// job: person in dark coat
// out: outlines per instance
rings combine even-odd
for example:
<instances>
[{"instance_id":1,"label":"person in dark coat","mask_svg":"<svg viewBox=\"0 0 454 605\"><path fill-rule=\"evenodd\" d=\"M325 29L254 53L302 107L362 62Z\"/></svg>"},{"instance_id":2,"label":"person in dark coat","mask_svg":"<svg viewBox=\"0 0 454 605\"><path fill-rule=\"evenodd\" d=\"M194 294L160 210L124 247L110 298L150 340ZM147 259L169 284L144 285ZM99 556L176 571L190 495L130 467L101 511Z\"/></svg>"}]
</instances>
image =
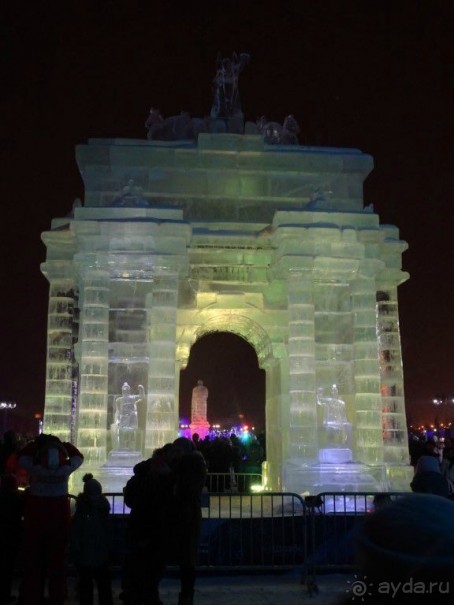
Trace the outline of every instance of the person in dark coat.
<instances>
[{"instance_id":1,"label":"person in dark coat","mask_svg":"<svg viewBox=\"0 0 454 605\"><path fill-rule=\"evenodd\" d=\"M123 581L123 600L126 605L162 605L159 595L159 585L165 570L170 548L173 507L173 479L169 463L173 448L172 444L166 444L163 448L156 450L150 459L138 463L134 468L134 475L127 483L124 489L124 502L131 510L129 517L129 549L125 561Z\"/></svg>"},{"instance_id":2,"label":"person in dark coat","mask_svg":"<svg viewBox=\"0 0 454 605\"><path fill-rule=\"evenodd\" d=\"M3 438L3 442L0 441L0 476L7 474L9 470L6 464L9 457L20 449L19 445L18 445L16 433L12 430L9 430L4 433Z\"/></svg>"},{"instance_id":3,"label":"person in dark coat","mask_svg":"<svg viewBox=\"0 0 454 605\"><path fill-rule=\"evenodd\" d=\"M195 569L202 521L201 504L201 495L206 479L207 470L205 461L200 452L196 451L194 445L191 440L181 437L174 441L175 456L171 464L174 481L173 491L174 499L174 554L180 569L180 580L181 588L178 605L192 605L196 575Z\"/></svg>"},{"instance_id":4,"label":"person in dark coat","mask_svg":"<svg viewBox=\"0 0 454 605\"><path fill-rule=\"evenodd\" d=\"M99 605L113 605L111 579L109 564L111 549L111 534L109 522L110 504L106 497L102 495L102 485L89 473L83 476L84 487L83 492L77 496L75 513L72 520L70 543L70 549L71 557L77 568L79 576L79 599L80 605L93 605L94 599L94 584L96 584Z\"/></svg>"},{"instance_id":5,"label":"person in dark coat","mask_svg":"<svg viewBox=\"0 0 454 605\"><path fill-rule=\"evenodd\" d=\"M410 485L413 492L424 493L429 493L440 496L449 497L449 486L448 482L441 472L440 464L438 459L432 456L421 456L416 465L414 477Z\"/></svg>"},{"instance_id":6,"label":"person in dark coat","mask_svg":"<svg viewBox=\"0 0 454 605\"><path fill-rule=\"evenodd\" d=\"M24 492L18 491L16 477L10 473L9 475L3 475L0 480L0 534L1 538L0 557L0 604L13 603L16 599L12 594L14 573L17 562L19 547L21 539L22 523L22 519L24 507Z\"/></svg>"}]
</instances>

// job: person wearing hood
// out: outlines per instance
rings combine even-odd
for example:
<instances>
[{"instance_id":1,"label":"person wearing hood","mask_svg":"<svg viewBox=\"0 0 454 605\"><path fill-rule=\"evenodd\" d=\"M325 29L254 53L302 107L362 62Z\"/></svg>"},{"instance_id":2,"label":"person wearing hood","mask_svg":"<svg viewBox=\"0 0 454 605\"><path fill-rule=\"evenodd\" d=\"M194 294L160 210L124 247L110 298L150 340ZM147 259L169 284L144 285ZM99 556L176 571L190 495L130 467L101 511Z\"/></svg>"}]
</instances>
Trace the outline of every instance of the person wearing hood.
<instances>
[{"instance_id":1,"label":"person wearing hood","mask_svg":"<svg viewBox=\"0 0 454 605\"><path fill-rule=\"evenodd\" d=\"M355 580L340 601L343 605L364 601L371 605L446 605L452 602L452 585L454 565L454 503L445 498L429 494L407 494L384 505L374 512L365 516L355 535L356 557Z\"/></svg>"},{"instance_id":2,"label":"person wearing hood","mask_svg":"<svg viewBox=\"0 0 454 605\"><path fill-rule=\"evenodd\" d=\"M428 493L445 497L449 497L449 486L448 482L441 472L440 464L438 459L432 456L425 455L420 457L416 465L414 477L410 485L413 492L422 493Z\"/></svg>"},{"instance_id":3,"label":"person wearing hood","mask_svg":"<svg viewBox=\"0 0 454 605\"><path fill-rule=\"evenodd\" d=\"M67 597L66 557L70 528L70 506L68 494L68 478L83 462L83 455L75 446L68 442L62 442L57 436L43 433L23 448L18 454L18 464L29 473L29 485L26 495L24 518L24 559L20 601L25 605L40 605L44 596L45 583L47 579L50 600L53 605L62 605Z\"/></svg>"},{"instance_id":4,"label":"person wearing hood","mask_svg":"<svg viewBox=\"0 0 454 605\"><path fill-rule=\"evenodd\" d=\"M96 585L99 605L113 605L111 579L109 565L111 550L111 534L109 522L110 505L107 499L102 493L102 485L88 472L83 478L84 485L83 492L77 496L75 513L72 520L70 547L71 557L77 568L79 579L79 599L80 605L93 605L94 600L94 585Z\"/></svg>"}]
</instances>

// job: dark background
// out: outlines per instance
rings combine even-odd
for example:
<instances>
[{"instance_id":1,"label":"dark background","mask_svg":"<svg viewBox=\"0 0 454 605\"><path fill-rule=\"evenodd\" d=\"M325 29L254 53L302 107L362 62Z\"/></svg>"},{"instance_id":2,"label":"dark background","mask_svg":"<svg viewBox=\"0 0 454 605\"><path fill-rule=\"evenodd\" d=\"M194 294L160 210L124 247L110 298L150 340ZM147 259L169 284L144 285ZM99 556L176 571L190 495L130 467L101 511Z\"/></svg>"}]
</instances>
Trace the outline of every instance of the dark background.
<instances>
[{"instance_id":1,"label":"dark background","mask_svg":"<svg viewBox=\"0 0 454 605\"><path fill-rule=\"evenodd\" d=\"M50 228L51 218L67 215L75 197L83 198L83 186L74 158L74 147L92 137L145 138L144 122L151 106L159 107L165 117L187 110L194 116L207 115L211 106L211 88L217 52L229 57L233 51L251 53L251 63L240 76L240 92L245 119L254 120L261 114L280 122L292 112L300 123L302 144L359 148L375 157L375 169L365 184L365 204L373 203L382 223L396 224L410 248L404 255L404 268L412 278L400 287L400 313L408 419L430 421L435 414L431 398L453 393L453 323L451 313L454 292L452 238L454 100L453 37L454 11L452 2L395 0L258 2L217 0L181 3L174 0L140 2L66 1L4 2L1 17L1 128L2 205L1 334L0 397L17 401L16 415L25 419L42 410L44 398L47 296L47 282L38 269L46 254L39 235ZM229 383L236 385L230 396L254 418L263 402L259 386L253 389L254 371L240 373L229 364ZM216 348L203 354L202 369L216 354ZM217 385L207 382L214 403ZM242 357L244 346L233 357Z\"/></svg>"}]
</instances>

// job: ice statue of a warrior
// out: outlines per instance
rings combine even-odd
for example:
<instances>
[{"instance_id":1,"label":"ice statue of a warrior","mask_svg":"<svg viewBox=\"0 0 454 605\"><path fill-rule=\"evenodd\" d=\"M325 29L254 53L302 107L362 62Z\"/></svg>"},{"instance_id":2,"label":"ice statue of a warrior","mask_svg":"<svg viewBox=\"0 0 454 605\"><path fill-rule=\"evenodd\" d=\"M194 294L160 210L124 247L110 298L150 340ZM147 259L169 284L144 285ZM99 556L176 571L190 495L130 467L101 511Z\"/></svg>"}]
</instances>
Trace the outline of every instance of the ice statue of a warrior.
<instances>
[{"instance_id":1,"label":"ice statue of a warrior","mask_svg":"<svg viewBox=\"0 0 454 605\"><path fill-rule=\"evenodd\" d=\"M115 400L115 423L118 427L119 447L127 450L134 449L136 434L139 426L138 419L138 403L144 400L145 396L145 391L143 385L138 385L138 395L131 395L131 387L126 381L122 387L122 395Z\"/></svg>"},{"instance_id":2,"label":"ice statue of a warrior","mask_svg":"<svg viewBox=\"0 0 454 605\"><path fill-rule=\"evenodd\" d=\"M323 422L325 446L333 448L346 446L349 439L350 425L346 416L345 402L339 398L337 386L334 384L331 389L331 396L324 396L323 388L319 388L317 392L317 404L324 407Z\"/></svg>"}]
</instances>

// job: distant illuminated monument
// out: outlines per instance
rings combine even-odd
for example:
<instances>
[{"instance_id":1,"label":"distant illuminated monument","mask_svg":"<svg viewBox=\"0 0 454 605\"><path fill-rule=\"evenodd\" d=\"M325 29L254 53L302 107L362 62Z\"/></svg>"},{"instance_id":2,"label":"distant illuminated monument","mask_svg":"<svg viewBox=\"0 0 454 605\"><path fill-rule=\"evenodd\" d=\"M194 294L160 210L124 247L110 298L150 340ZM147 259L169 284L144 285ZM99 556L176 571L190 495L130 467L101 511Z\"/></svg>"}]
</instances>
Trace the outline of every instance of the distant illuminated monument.
<instances>
[{"instance_id":1,"label":"distant illuminated monument","mask_svg":"<svg viewBox=\"0 0 454 605\"><path fill-rule=\"evenodd\" d=\"M85 185L85 204L76 204L70 216L53 220L51 230L42 234L48 254L42 270L49 282L46 391L44 429L66 440L71 438L85 454L84 472L95 472L107 490L121 489L137 457L145 457L178 435L179 374L187 365L192 345L207 332L228 331L243 337L255 350L260 368L266 370L266 456L263 481L267 489L314 493L329 490L409 489L410 476L398 312L397 287L409 277L401 268L401 257L407 246L394 226L381 224L372 207L363 206L363 182L373 167L373 159L356 149L312 147L298 143L299 126L291 114L281 124L264 118L244 124L238 93L238 77L249 57L233 55L232 59L218 61L211 113L207 118L192 118L186 113L164 119L154 108L147 121L148 139L92 139L77 148L76 157ZM126 383L137 406L126 428L117 407Z\"/></svg>"},{"instance_id":2,"label":"distant illuminated monument","mask_svg":"<svg viewBox=\"0 0 454 605\"><path fill-rule=\"evenodd\" d=\"M198 380L197 386L194 387L192 391L191 408L191 420L190 427L191 435L197 433L202 440L209 432L211 426L207 420L207 408L208 390L206 386L204 386L202 380Z\"/></svg>"}]
</instances>

